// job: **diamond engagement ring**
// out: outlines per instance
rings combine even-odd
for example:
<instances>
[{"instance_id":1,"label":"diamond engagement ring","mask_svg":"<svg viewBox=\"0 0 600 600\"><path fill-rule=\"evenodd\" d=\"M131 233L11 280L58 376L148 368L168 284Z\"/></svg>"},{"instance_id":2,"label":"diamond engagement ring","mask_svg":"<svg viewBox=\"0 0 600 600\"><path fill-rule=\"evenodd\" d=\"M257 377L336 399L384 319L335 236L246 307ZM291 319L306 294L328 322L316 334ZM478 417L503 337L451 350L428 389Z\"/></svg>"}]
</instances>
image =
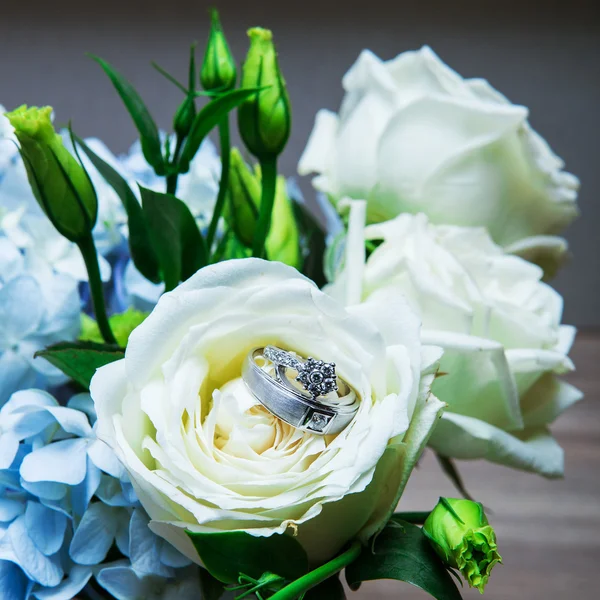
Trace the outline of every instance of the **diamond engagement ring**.
<instances>
[{"instance_id":1,"label":"diamond engagement ring","mask_svg":"<svg viewBox=\"0 0 600 600\"><path fill-rule=\"evenodd\" d=\"M329 363L309 357L304 358L274 346L253 349L247 356L243 364L242 378L248 388L258 401L274 415L292 426L310 432L324 435L338 433L348 425L358 410L359 404L356 393L341 378L337 377L334 363Z\"/></svg>"}]
</instances>

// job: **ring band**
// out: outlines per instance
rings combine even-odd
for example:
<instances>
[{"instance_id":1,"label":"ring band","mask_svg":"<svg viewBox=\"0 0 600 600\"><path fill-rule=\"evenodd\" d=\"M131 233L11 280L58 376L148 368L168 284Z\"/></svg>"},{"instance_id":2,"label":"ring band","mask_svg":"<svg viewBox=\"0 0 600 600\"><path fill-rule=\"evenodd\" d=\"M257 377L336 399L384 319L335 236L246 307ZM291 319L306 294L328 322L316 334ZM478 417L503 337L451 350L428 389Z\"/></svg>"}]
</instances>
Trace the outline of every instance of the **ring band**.
<instances>
[{"instance_id":1,"label":"ring band","mask_svg":"<svg viewBox=\"0 0 600 600\"><path fill-rule=\"evenodd\" d=\"M242 377L247 387L257 400L275 416L296 428L321 435L339 433L350 423L358 410L359 404L356 394L343 380L335 377L335 365L309 358L303 362L290 353L273 346L257 348L248 353L243 365ZM275 373L274 378L255 362L261 356L271 362ZM305 391L301 391L288 379L288 369L299 371L296 381L304 385ZM336 393L337 401L329 399L340 386L347 392L342 398ZM326 392L323 394L314 393L320 391Z\"/></svg>"}]
</instances>

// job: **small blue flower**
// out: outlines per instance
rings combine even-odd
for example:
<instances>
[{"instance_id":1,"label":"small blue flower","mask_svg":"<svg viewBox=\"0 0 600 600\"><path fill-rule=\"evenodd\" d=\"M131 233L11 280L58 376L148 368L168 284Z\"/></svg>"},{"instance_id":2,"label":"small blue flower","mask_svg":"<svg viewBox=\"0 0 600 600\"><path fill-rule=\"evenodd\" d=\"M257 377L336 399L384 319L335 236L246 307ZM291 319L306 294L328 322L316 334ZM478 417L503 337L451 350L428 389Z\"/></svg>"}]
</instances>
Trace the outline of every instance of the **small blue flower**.
<instances>
[{"instance_id":1,"label":"small blue flower","mask_svg":"<svg viewBox=\"0 0 600 600\"><path fill-rule=\"evenodd\" d=\"M54 273L24 255L9 239L0 237L0 374L0 407L17 390L29 387L46 387L67 381L61 372L43 359L34 359L35 352L53 343L64 340L73 340L78 335L80 324L80 303L76 281L67 276Z\"/></svg>"},{"instance_id":2,"label":"small blue flower","mask_svg":"<svg viewBox=\"0 0 600 600\"><path fill-rule=\"evenodd\" d=\"M0 410L0 587L6 600L25 600L32 596L41 600L69 600L83 589L92 577L114 597L129 600L140 598L171 598L171 590L185 585L194 590L190 597L200 596L197 569L162 538L155 536L148 527L149 518L139 504L124 468L109 447L95 437L93 426L95 415L89 394L74 395L66 406L62 406L46 391L29 389L15 393Z\"/></svg>"}]
</instances>

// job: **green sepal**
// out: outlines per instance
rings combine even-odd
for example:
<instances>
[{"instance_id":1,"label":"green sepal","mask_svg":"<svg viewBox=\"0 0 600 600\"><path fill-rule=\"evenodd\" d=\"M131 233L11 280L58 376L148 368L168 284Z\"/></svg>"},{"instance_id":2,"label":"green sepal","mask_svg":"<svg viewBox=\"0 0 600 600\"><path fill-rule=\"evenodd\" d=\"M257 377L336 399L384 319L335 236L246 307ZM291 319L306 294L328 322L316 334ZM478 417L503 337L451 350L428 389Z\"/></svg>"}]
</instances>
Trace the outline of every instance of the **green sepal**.
<instances>
[{"instance_id":1,"label":"green sepal","mask_svg":"<svg viewBox=\"0 0 600 600\"><path fill-rule=\"evenodd\" d=\"M240 574L259 580L263 574L269 572L289 580L295 580L308 572L308 559L305 551L296 539L287 535L275 534L269 537L256 537L242 531L211 533L198 533L186 531L196 549L203 564L213 577L224 583L231 584L238 583Z\"/></svg>"},{"instance_id":2,"label":"green sepal","mask_svg":"<svg viewBox=\"0 0 600 600\"><path fill-rule=\"evenodd\" d=\"M34 358L41 357L45 359L60 370L66 375L88 390L92 378L98 368L124 357L124 349L116 345L110 345L91 342L61 342L35 353Z\"/></svg>"},{"instance_id":3,"label":"green sepal","mask_svg":"<svg viewBox=\"0 0 600 600\"><path fill-rule=\"evenodd\" d=\"M124 178L110 165L94 153L81 138L75 136L75 140L101 175L119 197L127 214L127 221L129 233L128 243L131 257L135 266L145 278L154 283L161 282L158 260L150 239L149 231L141 205Z\"/></svg>"},{"instance_id":4,"label":"green sepal","mask_svg":"<svg viewBox=\"0 0 600 600\"><path fill-rule=\"evenodd\" d=\"M473 497L468 491L465 486L459 471L454 462L451 458L442 455L438 453L434 453L442 469L446 475L452 482L456 488L462 495L466 499L474 501Z\"/></svg>"},{"instance_id":5,"label":"green sepal","mask_svg":"<svg viewBox=\"0 0 600 600\"><path fill-rule=\"evenodd\" d=\"M133 330L145 320L149 313L140 311L130 307L122 313L113 315L109 319L109 324L119 346L126 347L130 335ZM102 343L103 339L96 321L82 312L80 341L86 341Z\"/></svg>"},{"instance_id":6,"label":"green sepal","mask_svg":"<svg viewBox=\"0 0 600 600\"><path fill-rule=\"evenodd\" d=\"M256 92L256 89L236 89L224 93L216 97L199 111L195 118L190 132L183 149L179 164L179 172L184 173L188 171L190 163L198 151L203 141L213 128L217 126L222 119L226 117L229 112L236 108L249 97Z\"/></svg>"},{"instance_id":7,"label":"green sepal","mask_svg":"<svg viewBox=\"0 0 600 600\"><path fill-rule=\"evenodd\" d=\"M149 228L151 240L158 259L166 291L172 290L182 281L186 280L198 270L207 264L208 260L206 245L194 218L186 204L171 194L157 192L140 186L144 215Z\"/></svg>"},{"instance_id":8,"label":"green sepal","mask_svg":"<svg viewBox=\"0 0 600 600\"><path fill-rule=\"evenodd\" d=\"M385 528L372 540L371 551L364 551L359 558L346 568L346 578L350 587L354 589L362 582L380 579L393 579L406 582L422 589L438 600L460 600L461 596L457 587L441 560L432 549L428 540L420 528L412 524L393 517Z\"/></svg>"},{"instance_id":9,"label":"green sepal","mask_svg":"<svg viewBox=\"0 0 600 600\"><path fill-rule=\"evenodd\" d=\"M153 168L157 175L165 175L166 167L162 154L159 134L157 126L144 102L133 86L117 71L108 63L99 57L90 54L91 58L98 63L109 78L121 98L133 121L139 133L143 154L146 160Z\"/></svg>"}]
</instances>

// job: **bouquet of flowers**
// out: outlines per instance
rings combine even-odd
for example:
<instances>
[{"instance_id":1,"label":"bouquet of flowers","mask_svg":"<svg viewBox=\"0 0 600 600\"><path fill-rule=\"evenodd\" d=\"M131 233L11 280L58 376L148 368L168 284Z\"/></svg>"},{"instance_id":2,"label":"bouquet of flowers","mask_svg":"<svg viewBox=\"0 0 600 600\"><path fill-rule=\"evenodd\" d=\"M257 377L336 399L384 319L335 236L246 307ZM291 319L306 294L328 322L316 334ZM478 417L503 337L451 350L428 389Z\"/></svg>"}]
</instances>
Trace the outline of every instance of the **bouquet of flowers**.
<instances>
[{"instance_id":1,"label":"bouquet of flowers","mask_svg":"<svg viewBox=\"0 0 600 600\"><path fill-rule=\"evenodd\" d=\"M502 560L484 509L463 487L455 459L483 459L549 477L563 474L563 453L547 426L582 395L558 377L574 368L568 356L575 329L561 324L562 298L547 283L567 256L566 242L556 234L575 217L578 181L527 122L528 109L512 104L483 79L464 80L426 47L385 62L365 50L342 80L346 93L339 113L320 111L297 171L314 175L317 202L305 203L295 182L278 173L277 160L290 136L292 109L270 31L253 27L240 75L215 11L201 67L191 47L188 80L184 84L156 65L158 71L183 94L169 134L160 132L141 97L122 74L101 58L92 57L110 80L140 134L128 155L115 157L99 139L80 139L71 126L55 129L52 109L22 106L0 115L0 595L3 600L222 598L341 599L365 581L386 578L412 583L439 600L461 598L453 576L483 592L494 566ZM464 498L444 498L418 512L395 512L411 472L428 446ZM236 113L243 149L230 146L231 113ZM219 152L207 136L218 130Z\"/></svg>"}]
</instances>

